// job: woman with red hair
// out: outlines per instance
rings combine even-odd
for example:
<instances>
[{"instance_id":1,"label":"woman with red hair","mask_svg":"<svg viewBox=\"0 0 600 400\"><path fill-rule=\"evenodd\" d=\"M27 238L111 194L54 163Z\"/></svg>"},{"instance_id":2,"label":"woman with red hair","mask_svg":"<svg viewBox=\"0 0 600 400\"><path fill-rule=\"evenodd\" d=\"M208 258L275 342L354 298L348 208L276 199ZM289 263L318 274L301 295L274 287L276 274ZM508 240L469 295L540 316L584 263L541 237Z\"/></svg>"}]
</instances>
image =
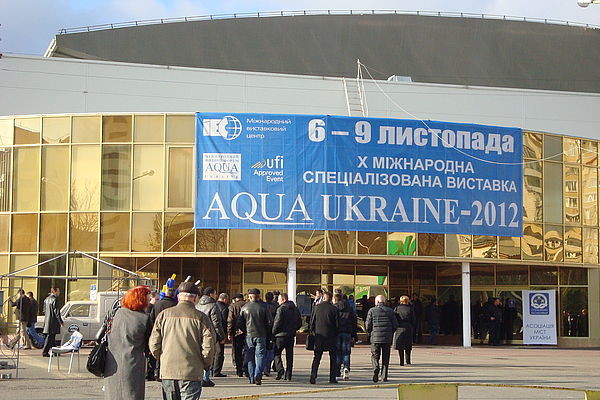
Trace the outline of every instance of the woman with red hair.
<instances>
[{"instance_id":1,"label":"woman with red hair","mask_svg":"<svg viewBox=\"0 0 600 400\"><path fill-rule=\"evenodd\" d=\"M145 353L152 327L149 316L145 311L148 306L150 290L147 286L137 286L127 291L121 301L121 308L115 313L108 339L108 350L104 377L105 399L116 400L142 400L145 396L145 378L146 360Z\"/></svg>"}]
</instances>

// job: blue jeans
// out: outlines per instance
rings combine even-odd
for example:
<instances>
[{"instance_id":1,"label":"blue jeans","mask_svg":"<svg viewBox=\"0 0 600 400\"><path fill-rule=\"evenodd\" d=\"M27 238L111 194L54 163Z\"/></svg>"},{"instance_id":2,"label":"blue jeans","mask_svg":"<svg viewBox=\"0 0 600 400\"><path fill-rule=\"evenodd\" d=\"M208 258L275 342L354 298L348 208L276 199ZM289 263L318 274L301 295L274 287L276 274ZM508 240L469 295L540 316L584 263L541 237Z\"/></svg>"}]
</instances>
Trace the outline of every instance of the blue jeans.
<instances>
[{"instance_id":1,"label":"blue jeans","mask_svg":"<svg viewBox=\"0 0 600 400\"><path fill-rule=\"evenodd\" d=\"M264 364L264 373L269 373L271 372L271 368L274 358L274 349L270 349L272 350L266 350L266 352Z\"/></svg>"},{"instance_id":2,"label":"blue jeans","mask_svg":"<svg viewBox=\"0 0 600 400\"><path fill-rule=\"evenodd\" d=\"M43 347L45 340L45 338L37 332L33 326L27 328L27 332L35 343L34 344L35 347L39 348Z\"/></svg>"},{"instance_id":3,"label":"blue jeans","mask_svg":"<svg viewBox=\"0 0 600 400\"><path fill-rule=\"evenodd\" d=\"M174 380L168 379L163 379L161 383L162 385L162 394L163 400L196 400L200 399L202 388L201 381Z\"/></svg>"},{"instance_id":4,"label":"blue jeans","mask_svg":"<svg viewBox=\"0 0 600 400\"><path fill-rule=\"evenodd\" d=\"M247 351L246 358L247 356L249 378L251 382L255 382L256 379L262 379L264 369L266 354L266 337L246 337Z\"/></svg>"},{"instance_id":5,"label":"blue jeans","mask_svg":"<svg viewBox=\"0 0 600 400\"><path fill-rule=\"evenodd\" d=\"M350 370L351 341L351 333L339 333L336 340L337 346L337 362L338 368L337 370L338 372L341 368L342 363L346 369Z\"/></svg>"},{"instance_id":6,"label":"blue jeans","mask_svg":"<svg viewBox=\"0 0 600 400\"><path fill-rule=\"evenodd\" d=\"M212 367L208 367L210 368L205 369L203 379L204 382L210 381L210 377L212 372Z\"/></svg>"}]
</instances>

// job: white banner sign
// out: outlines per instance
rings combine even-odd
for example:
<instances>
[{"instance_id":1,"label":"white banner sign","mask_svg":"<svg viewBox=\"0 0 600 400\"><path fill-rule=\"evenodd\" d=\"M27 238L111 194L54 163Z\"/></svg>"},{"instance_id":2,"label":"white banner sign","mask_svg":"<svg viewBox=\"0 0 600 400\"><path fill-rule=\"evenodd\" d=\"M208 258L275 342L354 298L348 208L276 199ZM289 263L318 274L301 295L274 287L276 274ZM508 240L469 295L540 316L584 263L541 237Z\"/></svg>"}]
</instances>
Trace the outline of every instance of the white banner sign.
<instances>
[{"instance_id":1,"label":"white banner sign","mask_svg":"<svg viewBox=\"0 0 600 400\"><path fill-rule=\"evenodd\" d=\"M556 308L556 290L538 290L536 291L523 291L523 344L549 345L557 345Z\"/></svg>"}]
</instances>

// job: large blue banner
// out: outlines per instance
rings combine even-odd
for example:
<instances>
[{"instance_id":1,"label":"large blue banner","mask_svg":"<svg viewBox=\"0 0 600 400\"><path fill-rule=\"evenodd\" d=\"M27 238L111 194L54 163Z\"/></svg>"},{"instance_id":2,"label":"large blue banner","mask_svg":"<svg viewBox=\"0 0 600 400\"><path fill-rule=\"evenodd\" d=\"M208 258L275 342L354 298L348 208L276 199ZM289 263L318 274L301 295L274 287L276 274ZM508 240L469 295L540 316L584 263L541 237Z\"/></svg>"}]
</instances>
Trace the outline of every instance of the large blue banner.
<instances>
[{"instance_id":1,"label":"large blue banner","mask_svg":"<svg viewBox=\"0 0 600 400\"><path fill-rule=\"evenodd\" d=\"M522 129L432 121L309 115L196 113L196 152L197 174L195 228L283 229L451 233L508 236L522 236Z\"/></svg>"}]
</instances>

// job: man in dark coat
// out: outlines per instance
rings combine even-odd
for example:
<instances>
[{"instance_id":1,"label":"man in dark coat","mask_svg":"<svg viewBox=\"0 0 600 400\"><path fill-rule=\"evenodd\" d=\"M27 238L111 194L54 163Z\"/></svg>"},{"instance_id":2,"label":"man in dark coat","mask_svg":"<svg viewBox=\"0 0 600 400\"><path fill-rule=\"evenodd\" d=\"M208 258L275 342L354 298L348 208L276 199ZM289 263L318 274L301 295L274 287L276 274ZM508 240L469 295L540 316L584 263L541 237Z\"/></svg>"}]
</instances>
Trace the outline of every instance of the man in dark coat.
<instances>
[{"instance_id":1,"label":"man in dark coat","mask_svg":"<svg viewBox=\"0 0 600 400\"><path fill-rule=\"evenodd\" d=\"M412 337L413 343L422 343L423 331L422 327L423 313L423 305L417 293L413 293L411 299L411 305L413 310L413 314L415 319L415 324L413 327Z\"/></svg>"},{"instance_id":2,"label":"man in dark coat","mask_svg":"<svg viewBox=\"0 0 600 400\"><path fill-rule=\"evenodd\" d=\"M15 307L14 313L16 318L15 319L18 323L16 333L13 339L8 343L8 347L12 348L22 342L23 349L31 349L32 347L31 339L27 333L27 326L30 322L31 308L31 303L29 298L25 295L25 291L23 289L19 289L15 297L9 299L10 306Z\"/></svg>"},{"instance_id":3,"label":"man in dark coat","mask_svg":"<svg viewBox=\"0 0 600 400\"><path fill-rule=\"evenodd\" d=\"M175 288L168 288L163 299L157 300L154 304L150 311L150 318L153 325L159 313L165 309L172 307L177 305L177 300L175 299L175 295L176 291Z\"/></svg>"},{"instance_id":4,"label":"man in dark coat","mask_svg":"<svg viewBox=\"0 0 600 400\"><path fill-rule=\"evenodd\" d=\"M337 353L336 341L339 324L339 314L338 310L331 302L332 294L326 291L323 295L323 300L317 305L313 309L310 322L310 331L314 336L314 356L311 369L310 383L315 385L318 370L322 356L325 351L329 352L330 369L329 378L329 383L337 383L336 360L336 351Z\"/></svg>"},{"instance_id":5,"label":"man in dark coat","mask_svg":"<svg viewBox=\"0 0 600 400\"><path fill-rule=\"evenodd\" d=\"M204 289L204 294L195 308L207 315L211 321L215 336L215 358L221 357L220 352L224 350L224 345L226 337L223 327L222 314L217 306L217 296L216 289L212 287L208 287ZM212 364L206 368L202 385L204 387L211 387L215 386L214 382L210 379L212 372Z\"/></svg>"},{"instance_id":6,"label":"man in dark coat","mask_svg":"<svg viewBox=\"0 0 600 400\"><path fill-rule=\"evenodd\" d=\"M237 328L237 320L240 314L242 307L246 304L242 294L238 293L232 297L232 304L228 307L227 328L228 338L232 344L232 356L236 371L238 377L242 377L245 372L247 375L247 364L245 360L245 333L241 330Z\"/></svg>"},{"instance_id":7,"label":"man in dark coat","mask_svg":"<svg viewBox=\"0 0 600 400\"><path fill-rule=\"evenodd\" d=\"M274 339L274 358L277 375L276 380L280 380L285 372L285 380L290 381L292 376L293 362L293 354L294 342L297 330L302 326L302 321L300 313L298 309L293 302L288 299L287 293L280 293L278 297L279 306L277 309L273 325L272 332ZM284 370L282 359L282 353L284 349L286 353L286 369Z\"/></svg>"},{"instance_id":8,"label":"man in dark coat","mask_svg":"<svg viewBox=\"0 0 600 400\"><path fill-rule=\"evenodd\" d=\"M493 303L488 307L487 311L488 321L489 319L490 332L489 345L496 346L500 345L502 323L503 313L501 301L499 298L494 298Z\"/></svg>"},{"instance_id":9,"label":"man in dark coat","mask_svg":"<svg viewBox=\"0 0 600 400\"><path fill-rule=\"evenodd\" d=\"M227 375L222 373L222 370L224 362L224 356L225 344L223 340L223 343L217 342L216 344L217 350L214 358L213 367L213 373L215 377L226 377ZM229 295L226 293L221 293L218 298L216 304L217 308L221 315L221 319L224 333L228 332L227 331L227 323L228 311Z\"/></svg>"},{"instance_id":10,"label":"man in dark coat","mask_svg":"<svg viewBox=\"0 0 600 400\"><path fill-rule=\"evenodd\" d=\"M45 317L44 322L43 333L46 334L46 338L43 349L42 355L45 357L49 357L49 352L55 343L55 336L60 333L60 327L63 326L63 321L60 312L59 300L60 292L60 288L56 287L57 288L51 288L51 292L48 297L44 301L44 313Z\"/></svg>"},{"instance_id":11,"label":"man in dark coat","mask_svg":"<svg viewBox=\"0 0 600 400\"><path fill-rule=\"evenodd\" d=\"M273 339L270 334L267 339L267 352L265 357L264 368L265 366L264 373L265 376L270 376L271 367L273 363L274 359L274 346ZM265 300L262 304L267 310L271 316L271 320L274 320L278 304L274 302L274 296L273 292L266 292L265 295Z\"/></svg>"},{"instance_id":12,"label":"man in dark coat","mask_svg":"<svg viewBox=\"0 0 600 400\"><path fill-rule=\"evenodd\" d=\"M27 328L27 332L32 340L32 344L37 348L42 348L44 343L44 339L35 329L35 325L37 322L37 318L39 311L39 305L37 301L34 296L33 292L29 291L27 294L31 304L30 311L29 320Z\"/></svg>"},{"instance_id":13,"label":"man in dark coat","mask_svg":"<svg viewBox=\"0 0 600 400\"><path fill-rule=\"evenodd\" d=\"M357 317L356 313L347 300L344 299L342 293L336 293L334 296L334 306L338 309L339 315L339 324L338 333L336 341L337 356L336 360L337 362L336 371L338 376L342 375L343 380L349 380L351 348L351 339L356 335L357 327ZM343 364L343 373L340 373Z\"/></svg>"},{"instance_id":14,"label":"man in dark coat","mask_svg":"<svg viewBox=\"0 0 600 400\"><path fill-rule=\"evenodd\" d=\"M255 288L249 290L249 302L242 307L237 321L239 329L243 330L246 334L247 357L248 365L249 380L251 384L261 385L265 359L266 354L267 340L271 335L272 325L273 322L270 314L260 300L260 291Z\"/></svg>"},{"instance_id":15,"label":"man in dark coat","mask_svg":"<svg viewBox=\"0 0 600 400\"><path fill-rule=\"evenodd\" d=\"M429 331L429 344L435 344L436 337L440 331L440 323L442 310L438 303L437 298L433 297L430 303L427 307L425 311L426 317L428 323Z\"/></svg>"},{"instance_id":16,"label":"man in dark coat","mask_svg":"<svg viewBox=\"0 0 600 400\"><path fill-rule=\"evenodd\" d=\"M367 315L365 326L370 338L371 346L371 358L373 370L373 382L378 382L380 371L383 382L387 381L391 346L393 339L394 333L398 327L398 322L392 309L385 305L386 300L384 295L378 295L375 300L375 307L371 308ZM381 356L382 361L381 370L379 362Z\"/></svg>"}]
</instances>

